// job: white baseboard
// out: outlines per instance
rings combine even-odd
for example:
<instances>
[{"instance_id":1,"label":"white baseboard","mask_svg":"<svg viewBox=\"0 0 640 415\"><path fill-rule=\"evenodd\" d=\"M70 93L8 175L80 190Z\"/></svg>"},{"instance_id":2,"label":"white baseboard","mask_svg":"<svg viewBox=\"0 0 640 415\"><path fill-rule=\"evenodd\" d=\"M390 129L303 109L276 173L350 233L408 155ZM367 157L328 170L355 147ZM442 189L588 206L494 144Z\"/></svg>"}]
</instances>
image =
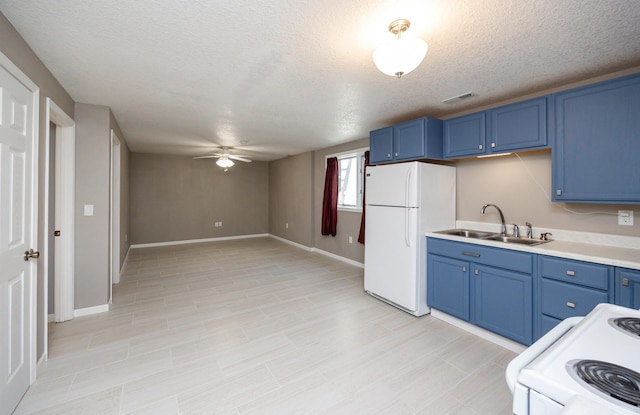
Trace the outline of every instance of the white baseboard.
<instances>
[{"instance_id":1,"label":"white baseboard","mask_svg":"<svg viewBox=\"0 0 640 415\"><path fill-rule=\"evenodd\" d=\"M311 248L312 253L313 252L317 252L318 253L341 261L364 269L364 264L354 260L344 257L316 248Z\"/></svg>"},{"instance_id":2,"label":"white baseboard","mask_svg":"<svg viewBox=\"0 0 640 415\"><path fill-rule=\"evenodd\" d=\"M299 248L309 252L312 252L313 248L297 243L281 237L271 234L269 234L269 237L278 240L282 242Z\"/></svg>"},{"instance_id":3,"label":"white baseboard","mask_svg":"<svg viewBox=\"0 0 640 415\"><path fill-rule=\"evenodd\" d=\"M109 304L105 304L103 305L102 305L90 307L79 309L75 309L74 312L74 318L85 316L107 312L109 311Z\"/></svg>"},{"instance_id":4,"label":"white baseboard","mask_svg":"<svg viewBox=\"0 0 640 415\"><path fill-rule=\"evenodd\" d=\"M251 235L245 235L228 237L212 238L193 240L175 241L154 243L138 244L134 244L130 245L130 249L178 245L187 244L219 241L245 239L252 238L269 237L310 252L315 252L364 269L364 264L314 247L309 247L272 234L253 234Z\"/></svg>"},{"instance_id":5,"label":"white baseboard","mask_svg":"<svg viewBox=\"0 0 640 415\"><path fill-rule=\"evenodd\" d=\"M282 242L292 245L310 252L315 252L352 265L362 268L364 268L364 264L350 259L345 257L340 256L314 247L308 247L298 243L288 240L287 239L270 234L269 236Z\"/></svg>"},{"instance_id":6,"label":"white baseboard","mask_svg":"<svg viewBox=\"0 0 640 415\"><path fill-rule=\"evenodd\" d=\"M133 244L129 247L133 249L139 248L156 247L177 245L220 241L245 239L252 238L267 237L270 235L265 233L266 234L256 234L235 236L214 238L208 238L193 240L189 240L173 241L153 243L137 244Z\"/></svg>"},{"instance_id":7,"label":"white baseboard","mask_svg":"<svg viewBox=\"0 0 640 415\"><path fill-rule=\"evenodd\" d=\"M438 319L446 322L491 342L519 354L527 348L523 345L491 332L442 312L431 308L431 316Z\"/></svg>"}]
</instances>

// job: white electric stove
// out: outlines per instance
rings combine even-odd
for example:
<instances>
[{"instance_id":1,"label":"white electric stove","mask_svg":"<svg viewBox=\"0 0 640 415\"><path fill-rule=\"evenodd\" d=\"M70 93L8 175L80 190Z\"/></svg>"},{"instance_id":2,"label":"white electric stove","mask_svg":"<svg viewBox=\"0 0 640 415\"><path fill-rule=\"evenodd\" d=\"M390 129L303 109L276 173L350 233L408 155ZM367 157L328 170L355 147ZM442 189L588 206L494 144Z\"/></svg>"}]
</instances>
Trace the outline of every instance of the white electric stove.
<instances>
[{"instance_id":1,"label":"white electric stove","mask_svg":"<svg viewBox=\"0 0 640 415\"><path fill-rule=\"evenodd\" d=\"M574 317L565 320L523 352L509 364L506 373L507 382L514 396L513 409L515 415L550 415L569 414L576 401L589 402L592 409L597 408L593 413L631 415L640 415L640 311L610 304L600 304L585 317Z\"/></svg>"}]
</instances>

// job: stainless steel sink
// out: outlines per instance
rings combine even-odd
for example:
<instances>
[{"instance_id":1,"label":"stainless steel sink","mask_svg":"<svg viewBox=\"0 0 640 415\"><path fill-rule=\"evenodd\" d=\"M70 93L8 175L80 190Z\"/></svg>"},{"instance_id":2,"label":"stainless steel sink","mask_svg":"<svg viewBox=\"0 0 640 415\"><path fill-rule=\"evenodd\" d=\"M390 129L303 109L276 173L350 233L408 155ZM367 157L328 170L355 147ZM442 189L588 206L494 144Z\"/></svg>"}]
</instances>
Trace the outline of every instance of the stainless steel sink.
<instances>
[{"instance_id":1,"label":"stainless steel sink","mask_svg":"<svg viewBox=\"0 0 640 415\"><path fill-rule=\"evenodd\" d=\"M497 233L464 229L448 229L450 230L437 231L436 233L447 235L464 237L474 239L488 240L501 242L514 244L518 244L532 246L550 242L550 240L544 240L528 238L513 237L507 236Z\"/></svg>"},{"instance_id":2,"label":"stainless steel sink","mask_svg":"<svg viewBox=\"0 0 640 415\"><path fill-rule=\"evenodd\" d=\"M549 242L549 240L545 240L526 238L512 237L501 235L495 235L487 237L480 239L489 240L510 243L526 245L530 246L537 245L544 243Z\"/></svg>"},{"instance_id":3,"label":"stainless steel sink","mask_svg":"<svg viewBox=\"0 0 640 415\"><path fill-rule=\"evenodd\" d=\"M484 238L495 235L494 233L488 232L478 231L463 229L451 229L449 230L439 231L434 233L438 233L448 235L465 237L470 238L475 238L479 239Z\"/></svg>"}]
</instances>

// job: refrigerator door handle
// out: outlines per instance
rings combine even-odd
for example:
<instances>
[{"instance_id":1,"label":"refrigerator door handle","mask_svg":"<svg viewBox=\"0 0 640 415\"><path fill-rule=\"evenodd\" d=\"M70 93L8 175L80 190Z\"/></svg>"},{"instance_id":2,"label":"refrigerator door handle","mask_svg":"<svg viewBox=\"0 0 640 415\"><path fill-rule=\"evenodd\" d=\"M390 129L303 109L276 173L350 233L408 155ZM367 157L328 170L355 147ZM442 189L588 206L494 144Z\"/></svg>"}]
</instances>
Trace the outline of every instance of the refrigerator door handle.
<instances>
[{"instance_id":1,"label":"refrigerator door handle","mask_svg":"<svg viewBox=\"0 0 640 415\"><path fill-rule=\"evenodd\" d=\"M409 169L408 168L405 180L405 202L404 206L409 208L410 199L409 201L411 175L412 171L413 170Z\"/></svg>"},{"instance_id":2,"label":"refrigerator door handle","mask_svg":"<svg viewBox=\"0 0 640 415\"><path fill-rule=\"evenodd\" d=\"M411 247L410 243L409 232L410 231L409 226L409 221L410 209L405 208L404 210L405 222L405 243L407 247Z\"/></svg>"}]
</instances>

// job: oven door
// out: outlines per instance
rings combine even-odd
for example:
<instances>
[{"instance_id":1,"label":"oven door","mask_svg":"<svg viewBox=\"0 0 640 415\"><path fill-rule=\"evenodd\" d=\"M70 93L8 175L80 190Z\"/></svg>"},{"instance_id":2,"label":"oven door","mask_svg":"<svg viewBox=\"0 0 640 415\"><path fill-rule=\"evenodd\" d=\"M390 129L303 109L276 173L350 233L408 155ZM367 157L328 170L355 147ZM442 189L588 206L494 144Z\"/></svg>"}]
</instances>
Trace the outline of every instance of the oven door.
<instances>
[{"instance_id":1,"label":"oven door","mask_svg":"<svg viewBox=\"0 0 640 415\"><path fill-rule=\"evenodd\" d=\"M525 414L532 415L566 415L564 412L564 406L543 395L540 394L534 390L530 390L529 397L529 411Z\"/></svg>"},{"instance_id":2,"label":"oven door","mask_svg":"<svg viewBox=\"0 0 640 415\"><path fill-rule=\"evenodd\" d=\"M505 376L507 384L513 395L513 414L520 415L541 414L548 415L560 413L561 412L543 412L549 408L554 409L547 401L555 402L531 390L525 385L521 385L518 381L518 376L521 370L543 353L577 324L585 317L572 317L564 320L538 340L510 362L506 370ZM536 412L532 412L532 404L535 408ZM562 411L562 405L558 406Z\"/></svg>"}]
</instances>

